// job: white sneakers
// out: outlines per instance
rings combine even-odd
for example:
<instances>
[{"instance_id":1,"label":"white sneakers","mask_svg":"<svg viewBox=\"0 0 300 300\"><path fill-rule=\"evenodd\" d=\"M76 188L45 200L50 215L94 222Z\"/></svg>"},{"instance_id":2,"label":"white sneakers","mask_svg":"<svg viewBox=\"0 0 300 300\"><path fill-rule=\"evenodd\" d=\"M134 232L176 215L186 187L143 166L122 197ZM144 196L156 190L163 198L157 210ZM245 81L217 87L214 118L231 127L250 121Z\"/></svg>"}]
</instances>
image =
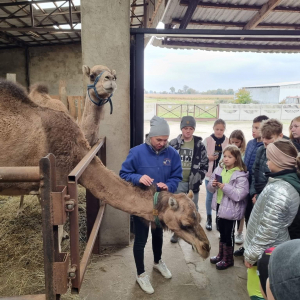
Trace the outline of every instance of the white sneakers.
<instances>
[{"instance_id":1,"label":"white sneakers","mask_svg":"<svg viewBox=\"0 0 300 300\"><path fill-rule=\"evenodd\" d=\"M240 234L238 233L235 237L235 244L242 244L244 241L243 235L241 232Z\"/></svg>"},{"instance_id":2,"label":"white sneakers","mask_svg":"<svg viewBox=\"0 0 300 300\"><path fill-rule=\"evenodd\" d=\"M136 277L137 281L140 286L142 290L149 294L153 294L154 292L154 290L150 282L149 277L146 273L145 271L144 273L143 273Z\"/></svg>"},{"instance_id":3,"label":"white sneakers","mask_svg":"<svg viewBox=\"0 0 300 300\"><path fill-rule=\"evenodd\" d=\"M149 277L146 273L145 271L144 273L143 273L136 277L137 282L140 286L142 290L148 294L153 294L154 292L154 290L150 282ZM172 274L171 273L164 262L161 259L158 264L154 264L153 267L155 269L159 271L162 275L164 277L168 279L172 278Z\"/></svg>"},{"instance_id":4,"label":"white sneakers","mask_svg":"<svg viewBox=\"0 0 300 300\"><path fill-rule=\"evenodd\" d=\"M168 279L172 278L172 274L171 273L164 262L161 259L158 264L154 264L153 267L155 269L159 271L162 275L164 277L167 279Z\"/></svg>"}]
</instances>

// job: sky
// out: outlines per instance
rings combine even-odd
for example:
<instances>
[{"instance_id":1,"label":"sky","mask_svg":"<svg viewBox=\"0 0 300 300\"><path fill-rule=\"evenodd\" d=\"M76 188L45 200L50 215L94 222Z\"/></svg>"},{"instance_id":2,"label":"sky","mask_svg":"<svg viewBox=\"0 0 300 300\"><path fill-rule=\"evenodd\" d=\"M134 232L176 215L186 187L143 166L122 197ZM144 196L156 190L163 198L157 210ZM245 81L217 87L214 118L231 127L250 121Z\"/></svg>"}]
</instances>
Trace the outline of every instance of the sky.
<instances>
[{"instance_id":1,"label":"sky","mask_svg":"<svg viewBox=\"0 0 300 300\"><path fill-rule=\"evenodd\" d=\"M186 85L199 91L205 91L219 88L226 89L233 88L235 91L244 86L249 86L283 82L300 81L300 54L265 53L208 51L200 50L179 50L155 47L149 44L145 50L145 89L160 92L165 91L170 92L170 87L175 87L176 91Z\"/></svg>"}]
</instances>

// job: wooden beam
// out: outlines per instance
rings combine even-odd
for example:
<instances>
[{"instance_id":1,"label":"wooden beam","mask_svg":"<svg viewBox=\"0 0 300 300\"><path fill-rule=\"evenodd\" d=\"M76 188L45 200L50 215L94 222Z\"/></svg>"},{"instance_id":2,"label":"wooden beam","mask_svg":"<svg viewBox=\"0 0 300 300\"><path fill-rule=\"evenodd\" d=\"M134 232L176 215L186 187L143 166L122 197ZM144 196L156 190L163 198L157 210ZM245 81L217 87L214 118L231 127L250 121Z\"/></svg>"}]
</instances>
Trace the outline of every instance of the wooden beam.
<instances>
[{"instance_id":1,"label":"wooden beam","mask_svg":"<svg viewBox=\"0 0 300 300\"><path fill-rule=\"evenodd\" d=\"M254 11L258 11L262 8L261 4L260 6L256 5L239 5L231 4L225 3L227 4L208 2L199 2L197 7L208 8L218 9L235 10ZM278 6L273 9L273 12L285 12L298 13L300 12L300 8L298 7L288 7ZM189 4L189 0L181 0L180 3L181 6L188 6Z\"/></svg>"},{"instance_id":2,"label":"wooden beam","mask_svg":"<svg viewBox=\"0 0 300 300\"><path fill-rule=\"evenodd\" d=\"M268 2L263 5L261 9L257 12L251 20L250 19L246 25L245 24L244 30L249 30L253 29L270 14L274 8L278 5L281 0L269 0Z\"/></svg>"},{"instance_id":3,"label":"wooden beam","mask_svg":"<svg viewBox=\"0 0 300 300\"><path fill-rule=\"evenodd\" d=\"M189 24L195 25L212 26L212 27L217 26L231 27L244 28L246 25L246 23L236 22L219 22L200 20L191 20ZM278 28L279 29L296 29L294 30L300 29L300 24L291 24L271 23L262 23L255 27L257 28L264 29L269 28L274 29ZM182 20L178 19L172 19L172 24L180 24Z\"/></svg>"},{"instance_id":4,"label":"wooden beam","mask_svg":"<svg viewBox=\"0 0 300 300\"><path fill-rule=\"evenodd\" d=\"M186 42L172 41L168 41L164 40L163 42L162 40L162 45L164 45L180 47L207 48L226 49L231 49L250 50L254 50L279 51L283 51L300 52L300 46L294 46L272 45L258 45L228 44L206 43Z\"/></svg>"},{"instance_id":5,"label":"wooden beam","mask_svg":"<svg viewBox=\"0 0 300 300\"><path fill-rule=\"evenodd\" d=\"M186 29L188 25L191 20L194 13L197 7L199 0L190 0L189 3L188 7L184 16L180 24L179 29Z\"/></svg>"}]
</instances>

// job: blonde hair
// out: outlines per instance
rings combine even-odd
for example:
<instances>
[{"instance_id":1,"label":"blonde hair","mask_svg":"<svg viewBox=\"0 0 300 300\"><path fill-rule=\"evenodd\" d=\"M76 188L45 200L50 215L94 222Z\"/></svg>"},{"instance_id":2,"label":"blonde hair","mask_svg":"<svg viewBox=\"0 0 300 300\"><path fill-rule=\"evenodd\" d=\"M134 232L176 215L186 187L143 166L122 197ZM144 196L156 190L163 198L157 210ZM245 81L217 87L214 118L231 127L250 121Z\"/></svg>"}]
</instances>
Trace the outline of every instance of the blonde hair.
<instances>
[{"instance_id":1,"label":"blonde hair","mask_svg":"<svg viewBox=\"0 0 300 300\"><path fill-rule=\"evenodd\" d=\"M294 121L299 122L300 122L300 116L296 117L291 121L289 128L289 138L293 140L294 138L291 132L292 124Z\"/></svg>"},{"instance_id":2,"label":"blonde hair","mask_svg":"<svg viewBox=\"0 0 300 300\"><path fill-rule=\"evenodd\" d=\"M228 145L223 151L223 156L225 152L228 151L235 157L236 161L234 167L238 167L241 171L247 172L247 168L242 159L241 151L240 150L237 146L233 145ZM222 160L219 164L220 167L224 167L223 161Z\"/></svg>"},{"instance_id":3,"label":"blonde hair","mask_svg":"<svg viewBox=\"0 0 300 300\"><path fill-rule=\"evenodd\" d=\"M242 131L240 130L234 130L231 134L229 138L229 142L231 143L231 139L234 138L235 138L241 141L241 145L239 149L240 149L242 155L244 155L246 148L246 140L244 135Z\"/></svg>"}]
</instances>

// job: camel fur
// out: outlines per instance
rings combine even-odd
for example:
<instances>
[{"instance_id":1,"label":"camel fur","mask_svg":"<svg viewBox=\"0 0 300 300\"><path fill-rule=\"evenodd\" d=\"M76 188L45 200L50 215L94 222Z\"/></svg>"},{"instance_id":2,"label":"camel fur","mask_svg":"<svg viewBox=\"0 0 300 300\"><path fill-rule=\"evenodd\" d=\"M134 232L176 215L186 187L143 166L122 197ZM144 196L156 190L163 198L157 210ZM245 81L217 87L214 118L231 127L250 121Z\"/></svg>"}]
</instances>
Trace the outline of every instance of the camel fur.
<instances>
[{"instance_id":1,"label":"camel fur","mask_svg":"<svg viewBox=\"0 0 300 300\"><path fill-rule=\"evenodd\" d=\"M90 147L79 126L72 120L70 116L61 111L57 111L38 105L30 100L23 88L11 82L0 79L0 142L1 146L0 159L0 166L38 166L40 158L46 156L49 152L56 156L57 176L58 185L67 185L67 176L71 171L89 151ZM153 222L153 190L143 190L128 183L104 166L97 156L95 157L80 178L79 183L91 191L93 195L114 207L128 213L142 217L149 221ZM167 228L173 231L180 237L192 245L202 257L207 258L210 250L209 242L203 229L200 225L200 217L192 200L184 194L174 194L164 191L159 194L158 217L161 223ZM38 191L39 187L33 183L14 184L10 183L0 183L0 194L6 195L11 193L20 194L27 194L33 191Z\"/></svg>"}]
</instances>

